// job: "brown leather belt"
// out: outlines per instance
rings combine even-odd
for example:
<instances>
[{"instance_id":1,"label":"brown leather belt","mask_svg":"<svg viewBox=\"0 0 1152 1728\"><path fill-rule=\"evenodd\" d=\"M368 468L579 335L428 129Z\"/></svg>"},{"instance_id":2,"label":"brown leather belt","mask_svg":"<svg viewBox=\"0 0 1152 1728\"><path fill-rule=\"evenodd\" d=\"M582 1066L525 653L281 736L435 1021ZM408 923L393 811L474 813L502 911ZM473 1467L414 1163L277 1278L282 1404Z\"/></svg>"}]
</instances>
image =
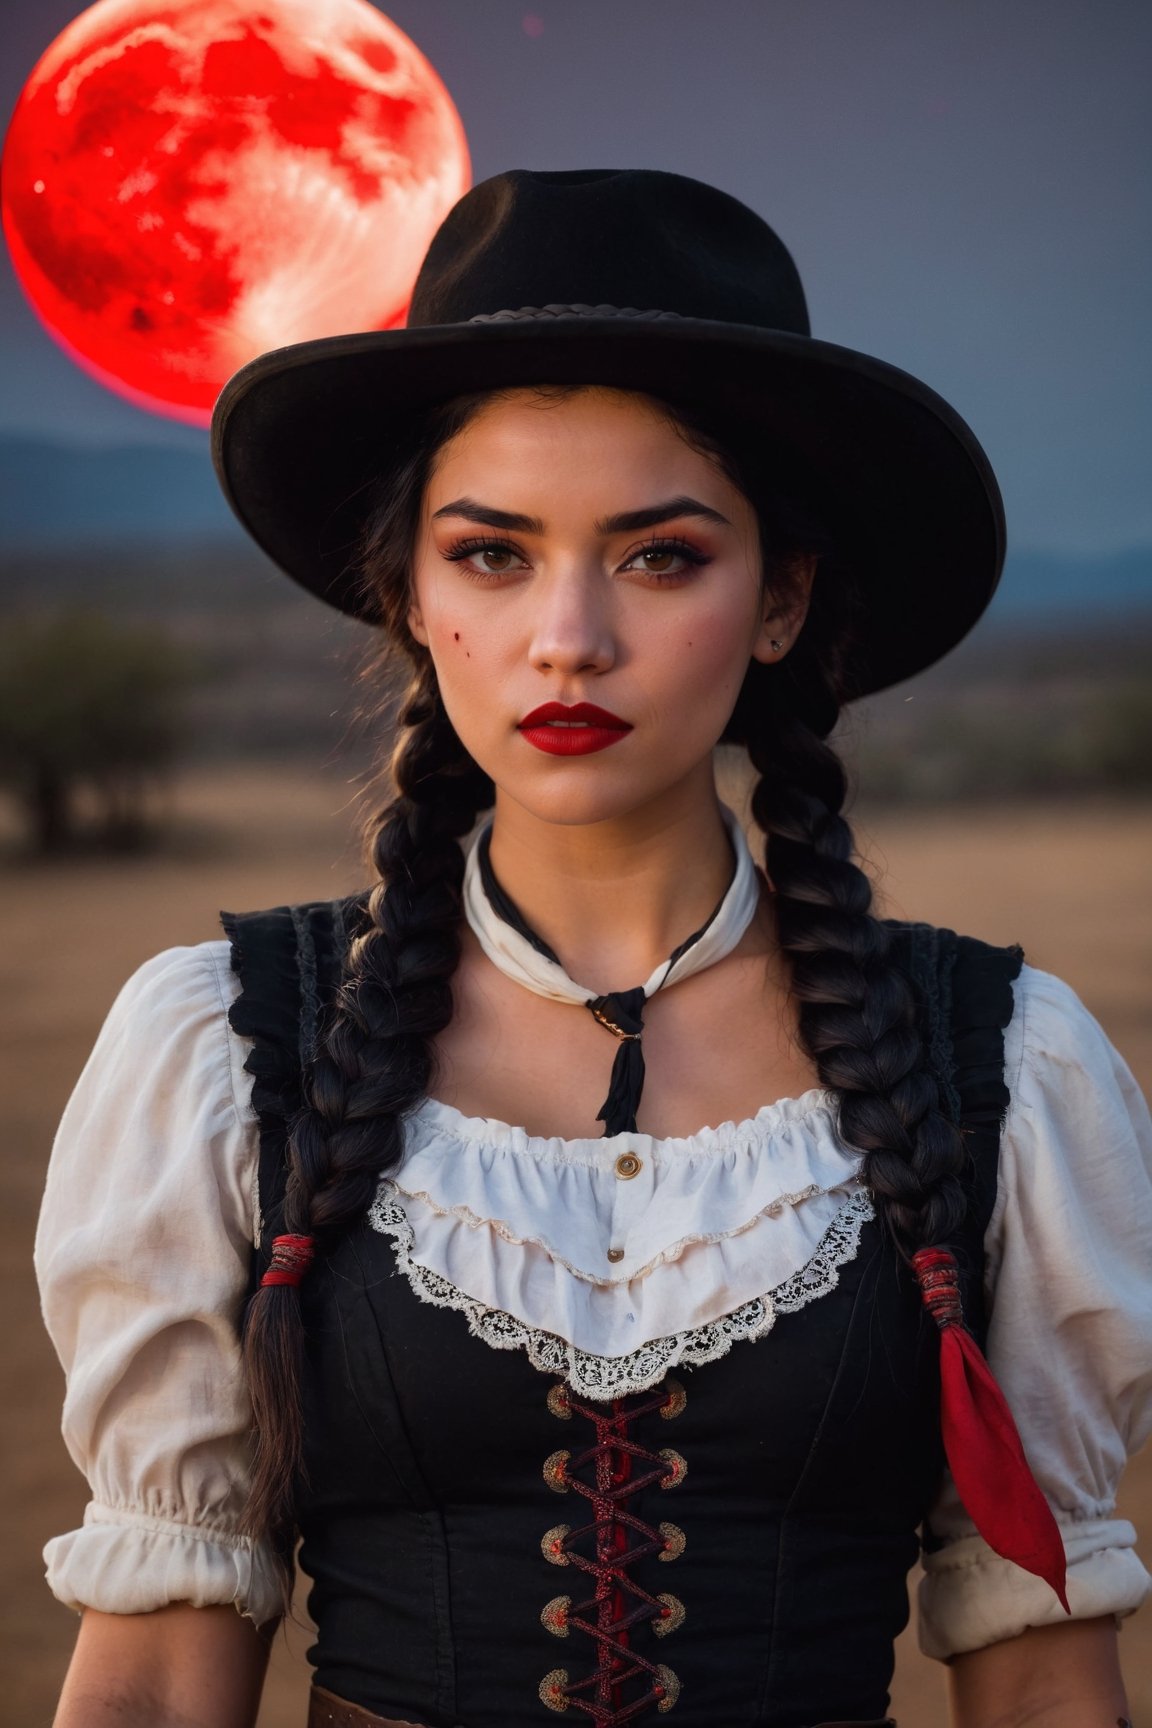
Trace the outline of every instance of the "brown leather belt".
<instances>
[{"instance_id":1,"label":"brown leather belt","mask_svg":"<svg viewBox=\"0 0 1152 1728\"><path fill-rule=\"evenodd\" d=\"M311 1694L308 1728L422 1728L419 1724L406 1720L382 1717L343 1700L321 1688L313 1686ZM897 1728L891 1719L872 1719L866 1722L862 1721L814 1724L812 1728Z\"/></svg>"}]
</instances>

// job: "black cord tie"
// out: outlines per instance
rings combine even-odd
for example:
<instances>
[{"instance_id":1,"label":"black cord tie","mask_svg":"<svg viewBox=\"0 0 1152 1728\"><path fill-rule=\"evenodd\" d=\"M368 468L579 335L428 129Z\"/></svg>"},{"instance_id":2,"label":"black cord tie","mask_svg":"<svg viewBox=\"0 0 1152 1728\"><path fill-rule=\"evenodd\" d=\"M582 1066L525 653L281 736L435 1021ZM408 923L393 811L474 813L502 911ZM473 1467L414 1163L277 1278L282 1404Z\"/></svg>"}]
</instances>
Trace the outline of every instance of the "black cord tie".
<instances>
[{"instance_id":1,"label":"black cord tie","mask_svg":"<svg viewBox=\"0 0 1152 1728\"><path fill-rule=\"evenodd\" d=\"M642 1016L646 998L643 986L591 999L585 1004L599 1024L605 1026L619 1040L612 1070L608 1095L596 1117L605 1123L605 1135L637 1131L636 1118L645 1078L645 1063L641 1039L643 1028Z\"/></svg>"},{"instance_id":2,"label":"black cord tie","mask_svg":"<svg viewBox=\"0 0 1152 1728\"><path fill-rule=\"evenodd\" d=\"M638 1132L636 1120L645 1078L645 1062L642 1048L643 1012L647 999L644 987L638 987L589 999L584 1003L596 1020L618 1040L607 1097L596 1117L605 1124L605 1136ZM491 826L479 838L478 859L484 891L494 911L544 957L563 969L558 956L528 924L519 908L500 886L490 863ZM724 901L724 896L702 926L674 949L666 965L660 988L667 982L677 961L702 938L717 916Z\"/></svg>"}]
</instances>

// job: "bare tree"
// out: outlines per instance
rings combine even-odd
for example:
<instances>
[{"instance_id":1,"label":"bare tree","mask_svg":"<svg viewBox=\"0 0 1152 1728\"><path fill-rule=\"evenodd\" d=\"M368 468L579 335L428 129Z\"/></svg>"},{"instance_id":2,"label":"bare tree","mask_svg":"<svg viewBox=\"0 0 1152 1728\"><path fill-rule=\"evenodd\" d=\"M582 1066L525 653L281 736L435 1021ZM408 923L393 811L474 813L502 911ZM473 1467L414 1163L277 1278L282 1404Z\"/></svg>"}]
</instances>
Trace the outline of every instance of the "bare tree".
<instances>
[{"instance_id":1,"label":"bare tree","mask_svg":"<svg viewBox=\"0 0 1152 1728\"><path fill-rule=\"evenodd\" d=\"M146 832L146 789L176 756L182 735L181 699L185 690L205 673L201 660L155 626L120 625L98 611L82 606L54 612L25 614L7 622L0 643L0 784L21 806L34 850L44 854L62 852L75 844L77 795L87 787L100 809L100 840L107 847L126 849L139 844Z\"/></svg>"}]
</instances>

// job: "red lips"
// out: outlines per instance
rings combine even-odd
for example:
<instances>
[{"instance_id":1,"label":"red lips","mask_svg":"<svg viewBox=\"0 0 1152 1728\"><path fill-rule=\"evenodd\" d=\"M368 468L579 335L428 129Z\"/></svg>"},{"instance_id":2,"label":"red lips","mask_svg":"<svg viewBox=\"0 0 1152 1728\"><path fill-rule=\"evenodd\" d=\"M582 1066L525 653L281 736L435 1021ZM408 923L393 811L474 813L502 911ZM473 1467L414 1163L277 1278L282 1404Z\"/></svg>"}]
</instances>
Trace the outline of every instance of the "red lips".
<instances>
[{"instance_id":1,"label":"red lips","mask_svg":"<svg viewBox=\"0 0 1152 1728\"><path fill-rule=\"evenodd\" d=\"M523 718L518 728L522 736L536 748L553 755L572 756L596 752L622 740L632 729L631 724L608 711L590 703L579 703L569 706L553 701L537 707Z\"/></svg>"}]
</instances>

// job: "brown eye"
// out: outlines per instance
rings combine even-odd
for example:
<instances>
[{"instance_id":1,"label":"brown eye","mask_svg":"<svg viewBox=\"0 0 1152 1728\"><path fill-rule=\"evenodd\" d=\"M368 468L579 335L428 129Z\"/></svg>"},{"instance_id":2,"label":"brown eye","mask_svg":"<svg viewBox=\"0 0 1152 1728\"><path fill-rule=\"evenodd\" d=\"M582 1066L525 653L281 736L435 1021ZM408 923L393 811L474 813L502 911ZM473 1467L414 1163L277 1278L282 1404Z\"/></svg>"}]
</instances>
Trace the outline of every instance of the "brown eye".
<instances>
[{"instance_id":1,"label":"brown eye","mask_svg":"<svg viewBox=\"0 0 1152 1728\"><path fill-rule=\"evenodd\" d=\"M457 564L467 575L476 580L482 580L487 576L499 576L525 566L525 560L514 546L500 541L471 539L457 544L444 552L443 556L450 562Z\"/></svg>"},{"instance_id":2,"label":"brown eye","mask_svg":"<svg viewBox=\"0 0 1152 1728\"><path fill-rule=\"evenodd\" d=\"M645 567L651 572L661 574L668 573L676 562L678 554L668 548L656 548L645 552L642 556Z\"/></svg>"},{"instance_id":3,"label":"brown eye","mask_svg":"<svg viewBox=\"0 0 1152 1728\"><path fill-rule=\"evenodd\" d=\"M661 540L641 547L630 555L624 569L640 569L659 580L674 580L688 577L692 571L710 562L709 557L698 549L680 540Z\"/></svg>"},{"instance_id":4,"label":"brown eye","mask_svg":"<svg viewBox=\"0 0 1152 1728\"><path fill-rule=\"evenodd\" d=\"M503 573L510 567L513 561L513 553L506 547L487 547L480 550L475 556L481 560L484 568L494 573Z\"/></svg>"}]
</instances>

